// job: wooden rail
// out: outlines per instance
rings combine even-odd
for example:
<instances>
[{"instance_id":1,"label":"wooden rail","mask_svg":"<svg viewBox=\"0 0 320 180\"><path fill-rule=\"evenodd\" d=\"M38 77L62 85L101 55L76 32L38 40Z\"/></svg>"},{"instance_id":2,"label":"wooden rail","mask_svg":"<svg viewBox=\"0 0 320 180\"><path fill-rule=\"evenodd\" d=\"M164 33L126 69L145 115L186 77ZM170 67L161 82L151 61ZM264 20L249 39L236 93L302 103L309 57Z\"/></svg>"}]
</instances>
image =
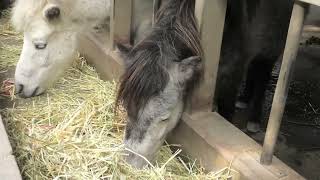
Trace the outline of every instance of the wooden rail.
<instances>
[{"instance_id":1,"label":"wooden rail","mask_svg":"<svg viewBox=\"0 0 320 180\"><path fill-rule=\"evenodd\" d=\"M196 3L195 14L197 18L200 30L203 51L204 53L203 62L204 60L204 76L200 86L192 98L191 104L189 104L188 108L188 112L192 113L198 111L204 111L211 112L212 109L215 87L220 55L223 33L224 25L226 10L226 0L197 0Z\"/></svg>"},{"instance_id":2,"label":"wooden rail","mask_svg":"<svg viewBox=\"0 0 320 180\"><path fill-rule=\"evenodd\" d=\"M22 180L19 169L14 156L12 154L12 148L9 141L5 128L3 124L1 116L0 117L0 144L1 142L0 151L0 179L5 180Z\"/></svg>"},{"instance_id":3,"label":"wooden rail","mask_svg":"<svg viewBox=\"0 0 320 180\"><path fill-rule=\"evenodd\" d=\"M271 165L265 166L260 164L260 157L262 150L261 146L259 145L216 113L212 112L213 98L220 55L226 9L226 0L196 0L196 14L201 32L202 46L203 45L205 69L204 78L196 92L188 105L187 111L183 115L179 124L168 139L168 141L174 144L181 144L183 150L194 158L199 159L204 167L210 170L216 170L233 162L232 167L239 171L241 174L234 179L264 179L268 180L277 179L304 179L304 178L273 156L273 145L267 149L267 159L273 157L274 161ZM107 48L95 37L90 34L83 35L80 39L80 52L85 55L90 62L95 66L103 79L108 80L117 80L121 74L123 69L121 59L118 53L114 50L113 39L120 38L126 42L130 42L130 32L132 24L132 0L124 1L119 1L113 0L114 6L111 21L111 39L110 48ZM278 134L278 130L271 132L269 127L268 137L273 137L265 141L270 145L274 144ZM283 111L279 110L276 118L270 121L276 125L269 125L274 128L280 125L279 117L281 117ZM157 11L159 0L154 0L153 12ZM286 84L283 91L277 93L284 95L286 92ZM290 60L289 65L292 61L292 55L287 55ZM289 76L285 74L286 79L285 82L288 82ZM290 72L290 65L286 70ZM289 64L286 64L281 67L283 68Z\"/></svg>"},{"instance_id":4,"label":"wooden rail","mask_svg":"<svg viewBox=\"0 0 320 180\"><path fill-rule=\"evenodd\" d=\"M312 4L313 5L320 6L320 0L296 0L302 2L303 2L307 4Z\"/></svg>"}]
</instances>

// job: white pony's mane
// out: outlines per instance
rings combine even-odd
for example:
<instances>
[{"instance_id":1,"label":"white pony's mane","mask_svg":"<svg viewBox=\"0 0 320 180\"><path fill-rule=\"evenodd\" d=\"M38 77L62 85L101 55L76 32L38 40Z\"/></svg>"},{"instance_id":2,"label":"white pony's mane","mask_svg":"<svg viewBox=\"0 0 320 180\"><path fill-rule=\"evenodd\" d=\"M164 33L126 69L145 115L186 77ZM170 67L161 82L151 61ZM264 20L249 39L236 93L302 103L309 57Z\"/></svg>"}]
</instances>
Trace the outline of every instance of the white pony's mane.
<instances>
[{"instance_id":1,"label":"white pony's mane","mask_svg":"<svg viewBox=\"0 0 320 180\"><path fill-rule=\"evenodd\" d=\"M16 30L20 31L20 32L24 30L26 26L32 18L34 16L40 14L38 13L42 13L42 10L49 1L50 0L16 0L14 6L12 13L12 17L11 19L12 23L16 29Z\"/></svg>"},{"instance_id":2,"label":"white pony's mane","mask_svg":"<svg viewBox=\"0 0 320 180\"><path fill-rule=\"evenodd\" d=\"M63 19L65 23L67 22L68 26L73 25L77 22L82 26L85 24L103 20L110 15L110 7L111 5L110 0L65 0L16 0L13 10L12 19L12 23L17 30L21 32L25 30L28 24L34 19L33 17L37 16L37 18L43 18L43 9L49 4L59 4L61 12L64 18ZM69 23L71 22L67 20L72 20L75 22Z\"/></svg>"}]
</instances>

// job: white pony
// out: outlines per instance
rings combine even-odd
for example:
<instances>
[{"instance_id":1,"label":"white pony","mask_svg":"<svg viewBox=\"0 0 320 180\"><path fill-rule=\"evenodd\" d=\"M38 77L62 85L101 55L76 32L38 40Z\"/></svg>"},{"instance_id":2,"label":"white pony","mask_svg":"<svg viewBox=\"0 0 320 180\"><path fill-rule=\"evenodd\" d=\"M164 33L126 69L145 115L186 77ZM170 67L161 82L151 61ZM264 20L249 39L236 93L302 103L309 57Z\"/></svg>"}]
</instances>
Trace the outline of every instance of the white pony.
<instances>
[{"instance_id":1,"label":"white pony","mask_svg":"<svg viewBox=\"0 0 320 180\"><path fill-rule=\"evenodd\" d=\"M12 16L12 22L14 26L18 31L23 32L24 38L23 48L17 65L15 74L16 88L17 93L20 93L22 97L29 97L38 95L44 92L71 64L77 52L77 35L89 28L92 28L96 25L105 22L110 16L110 11L111 7L110 0L25 0L16 0Z\"/></svg>"},{"instance_id":2,"label":"white pony","mask_svg":"<svg viewBox=\"0 0 320 180\"><path fill-rule=\"evenodd\" d=\"M12 18L12 22L16 29L24 34L24 42L22 52L16 68L15 78L16 84L16 92L23 97L29 97L38 95L44 92L71 64L77 52L77 39L78 35L85 31L91 30L98 25L109 23L111 8L111 0L16 0L13 11ZM153 4L153 0L135 0L133 8L135 9L133 26L134 31L132 34L135 42L143 38L151 29Z\"/></svg>"}]
</instances>

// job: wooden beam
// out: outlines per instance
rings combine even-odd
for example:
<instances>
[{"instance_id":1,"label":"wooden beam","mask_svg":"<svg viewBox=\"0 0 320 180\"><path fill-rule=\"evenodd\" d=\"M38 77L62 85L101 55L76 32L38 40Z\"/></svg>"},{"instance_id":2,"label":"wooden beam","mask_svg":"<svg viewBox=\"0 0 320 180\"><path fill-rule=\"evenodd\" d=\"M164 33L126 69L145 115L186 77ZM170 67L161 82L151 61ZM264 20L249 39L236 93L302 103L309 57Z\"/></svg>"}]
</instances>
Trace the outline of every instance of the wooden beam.
<instances>
[{"instance_id":1,"label":"wooden beam","mask_svg":"<svg viewBox=\"0 0 320 180\"><path fill-rule=\"evenodd\" d=\"M231 168L239 172L239 174L235 173L232 179L263 180L301 180L305 179L284 163L275 157L274 158L274 163L270 166L263 166L259 161L262 148L261 146L243 132L227 121L217 113L213 112L199 112L191 114L184 113L179 124L174 130L168 139L169 144L180 144L184 153L198 160L203 167L208 171L216 171L222 168L227 167L231 164Z\"/></svg>"},{"instance_id":2,"label":"wooden beam","mask_svg":"<svg viewBox=\"0 0 320 180\"><path fill-rule=\"evenodd\" d=\"M224 25L226 9L227 0L197 0L196 3L195 13L197 18L200 30L201 36L202 46L204 53L203 62L204 60L204 76L199 88L195 93L191 103L188 108L188 111L192 112L197 110L206 111L211 111L212 109L214 95L215 85L218 67L220 56L220 52L222 40Z\"/></svg>"},{"instance_id":3,"label":"wooden beam","mask_svg":"<svg viewBox=\"0 0 320 180\"><path fill-rule=\"evenodd\" d=\"M298 1L305 2L305 3L314 5L319 6L320 6L320 0L295 0Z\"/></svg>"},{"instance_id":4,"label":"wooden beam","mask_svg":"<svg viewBox=\"0 0 320 180\"><path fill-rule=\"evenodd\" d=\"M105 46L103 42L100 42L98 38L92 34L88 33L89 34L83 34L79 35L79 47L78 49L81 54L82 55L86 58L89 63L94 66L99 74L101 79L106 80L118 80L120 77L123 71L122 59L120 58L118 53Z\"/></svg>"},{"instance_id":5,"label":"wooden beam","mask_svg":"<svg viewBox=\"0 0 320 180\"><path fill-rule=\"evenodd\" d=\"M290 77L294 68L294 64L298 50L299 46L299 40L302 32L303 24L304 20L305 10L304 4L300 2L296 2L294 5L290 22L287 38L286 44L285 48L280 72L274 96L266 133L264 141L263 150L261 157L261 163L267 165L271 164L275 146L277 139L283 115L287 97L290 79Z\"/></svg>"},{"instance_id":6,"label":"wooden beam","mask_svg":"<svg viewBox=\"0 0 320 180\"><path fill-rule=\"evenodd\" d=\"M160 7L161 0L153 0L153 12L152 21L152 25L154 25L155 21L155 16L157 12Z\"/></svg>"}]
</instances>

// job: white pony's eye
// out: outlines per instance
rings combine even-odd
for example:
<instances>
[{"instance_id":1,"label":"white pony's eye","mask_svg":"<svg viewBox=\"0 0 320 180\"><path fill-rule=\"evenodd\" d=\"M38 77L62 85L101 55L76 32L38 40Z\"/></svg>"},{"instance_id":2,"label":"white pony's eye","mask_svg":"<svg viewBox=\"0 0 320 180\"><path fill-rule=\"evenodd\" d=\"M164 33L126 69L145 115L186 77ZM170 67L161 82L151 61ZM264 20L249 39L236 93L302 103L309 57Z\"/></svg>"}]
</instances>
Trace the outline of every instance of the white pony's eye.
<instances>
[{"instance_id":1,"label":"white pony's eye","mask_svg":"<svg viewBox=\"0 0 320 180\"><path fill-rule=\"evenodd\" d=\"M34 44L36 49L41 50L41 49L45 49L47 45L46 43L36 43Z\"/></svg>"}]
</instances>

